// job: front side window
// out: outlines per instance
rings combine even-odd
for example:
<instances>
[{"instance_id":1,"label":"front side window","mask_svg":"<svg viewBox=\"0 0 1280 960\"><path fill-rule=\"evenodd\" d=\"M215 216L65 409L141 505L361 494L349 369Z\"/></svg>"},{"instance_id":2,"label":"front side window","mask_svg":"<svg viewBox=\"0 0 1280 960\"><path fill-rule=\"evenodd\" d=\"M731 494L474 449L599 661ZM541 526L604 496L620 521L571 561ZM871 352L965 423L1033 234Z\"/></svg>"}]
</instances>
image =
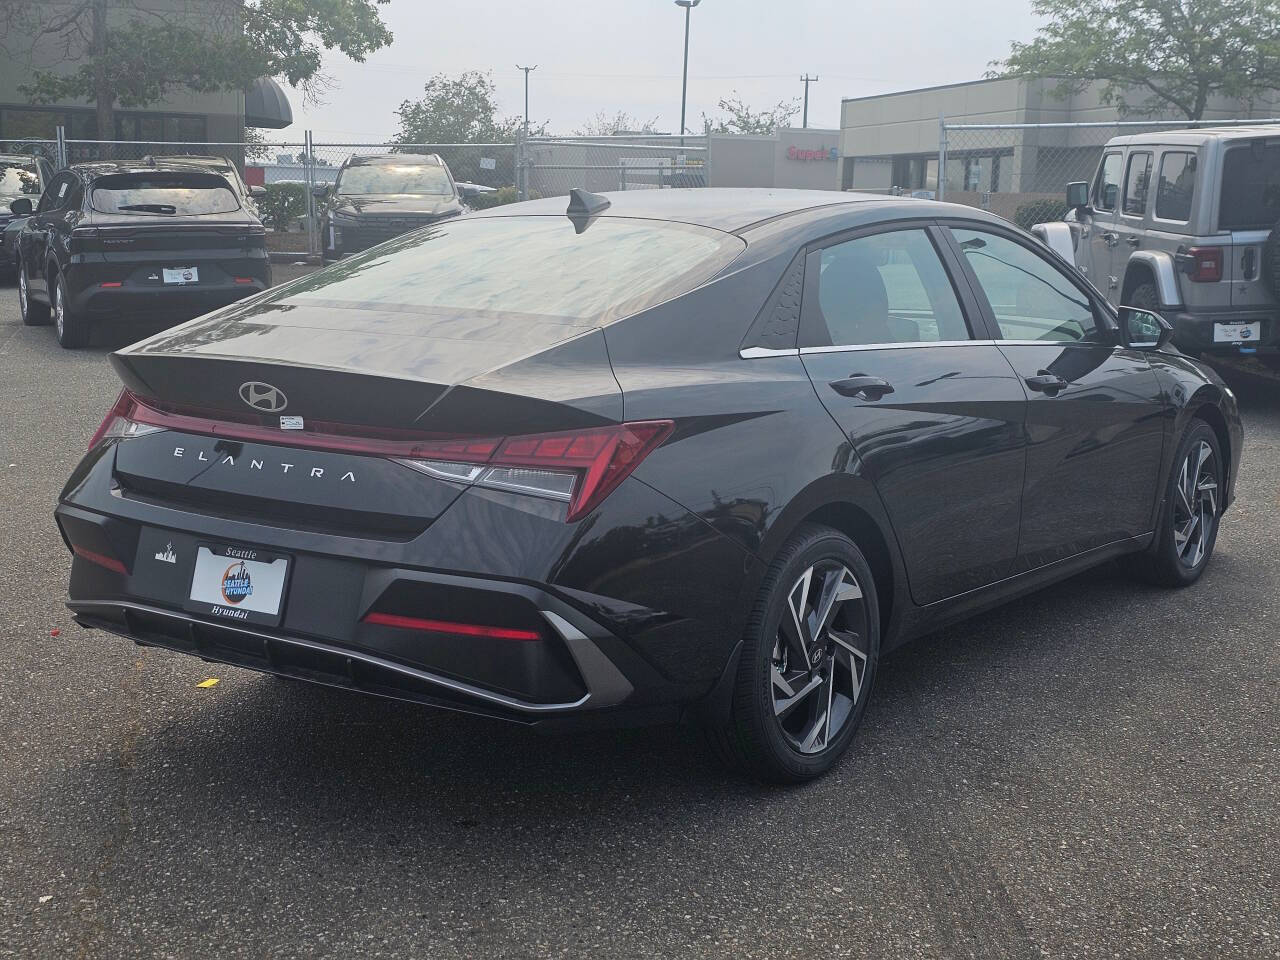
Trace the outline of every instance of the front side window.
<instances>
[{"instance_id":1,"label":"front side window","mask_svg":"<svg viewBox=\"0 0 1280 960\"><path fill-rule=\"evenodd\" d=\"M1097 209L1104 211L1112 211L1116 210L1122 166L1122 155L1116 152L1106 154L1100 167L1095 186L1094 205Z\"/></svg>"},{"instance_id":2,"label":"front side window","mask_svg":"<svg viewBox=\"0 0 1280 960\"><path fill-rule=\"evenodd\" d=\"M1161 157L1155 211L1156 218L1186 223L1190 218L1197 166L1196 154L1188 152L1167 152Z\"/></svg>"},{"instance_id":3,"label":"front side window","mask_svg":"<svg viewBox=\"0 0 1280 960\"><path fill-rule=\"evenodd\" d=\"M890 343L970 340L970 334L956 294L933 245L924 229L910 229L857 238L822 249L819 259L818 304L821 322L812 325L801 346L852 346Z\"/></svg>"},{"instance_id":4,"label":"front side window","mask_svg":"<svg viewBox=\"0 0 1280 960\"><path fill-rule=\"evenodd\" d=\"M1069 342L1094 340L1098 331L1096 318L1088 296L1058 268L1026 247L1001 235L982 231L953 228L952 232L989 302L1003 339Z\"/></svg>"},{"instance_id":5,"label":"front side window","mask_svg":"<svg viewBox=\"0 0 1280 960\"><path fill-rule=\"evenodd\" d=\"M349 166L342 171L337 184L337 193L343 195L450 195L454 191L444 167L434 164L377 164Z\"/></svg>"},{"instance_id":6,"label":"front side window","mask_svg":"<svg viewBox=\"0 0 1280 960\"><path fill-rule=\"evenodd\" d=\"M1152 154L1148 152L1130 154L1125 181L1123 203L1123 214L1133 216L1141 216L1145 213L1152 165Z\"/></svg>"},{"instance_id":7,"label":"front side window","mask_svg":"<svg viewBox=\"0 0 1280 960\"><path fill-rule=\"evenodd\" d=\"M240 209L237 197L225 179L214 174L149 173L145 174L114 174L98 178L93 184L91 202L95 210L106 213L172 216L194 216L227 213Z\"/></svg>"}]
</instances>

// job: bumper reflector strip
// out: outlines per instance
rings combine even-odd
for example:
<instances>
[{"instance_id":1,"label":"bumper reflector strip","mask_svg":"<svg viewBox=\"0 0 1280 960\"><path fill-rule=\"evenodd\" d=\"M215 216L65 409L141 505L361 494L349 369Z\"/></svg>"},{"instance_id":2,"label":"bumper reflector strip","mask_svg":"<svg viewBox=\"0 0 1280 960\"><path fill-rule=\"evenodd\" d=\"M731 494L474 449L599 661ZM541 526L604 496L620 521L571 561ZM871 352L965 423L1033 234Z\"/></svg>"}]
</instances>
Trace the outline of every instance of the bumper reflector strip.
<instances>
[{"instance_id":1,"label":"bumper reflector strip","mask_svg":"<svg viewBox=\"0 0 1280 960\"><path fill-rule=\"evenodd\" d=\"M363 617L363 622L371 624L419 631L512 640L531 641L541 640L542 636L538 631L532 630L471 624L410 617L378 612L370 612Z\"/></svg>"},{"instance_id":2,"label":"bumper reflector strip","mask_svg":"<svg viewBox=\"0 0 1280 960\"><path fill-rule=\"evenodd\" d=\"M75 555L95 564L122 575L127 575L128 572L123 563L117 559L87 549L79 545L73 545L73 551Z\"/></svg>"}]
</instances>

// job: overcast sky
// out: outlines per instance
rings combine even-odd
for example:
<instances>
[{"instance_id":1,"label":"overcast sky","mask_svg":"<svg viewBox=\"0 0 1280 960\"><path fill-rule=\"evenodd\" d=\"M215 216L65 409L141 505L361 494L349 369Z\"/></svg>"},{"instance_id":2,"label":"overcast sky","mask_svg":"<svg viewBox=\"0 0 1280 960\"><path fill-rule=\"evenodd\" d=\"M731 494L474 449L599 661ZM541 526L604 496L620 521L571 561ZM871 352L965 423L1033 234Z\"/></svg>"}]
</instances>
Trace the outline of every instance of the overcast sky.
<instances>
[{"instance_id":1,"label":"overcast sky","mask_svg":"<svg viewBox=\"0 0 1280 960\"><path fill-rule=\"evenodd\" d=\"M493 72L503 114L523 113L523 76L515 64L538 65L530 80L530 118L550 120L552 133L569 133L597 112L624 110L643 121L656 116L659 130L678 130L684 13L672 0L487 0L477 3L437 0L393 0L381 9L396 41L361 65L334 54L326 59L326 70L336 82L324 106L308 107L293 93L295 123L286 135L311 127L317 140L383 140L397 131L396 107L405 99L416 99L429 76L479 69ZM895 0L890 4L861 0L704 0L691 14L688 127L701 130L701 113L716 114L716 101L736 90L755 108L803 93L799 76L806 72L821 77L810 91L810 126L838 127L840 99L980 78L992 60L1006 55L1011 40L1029 40L1037 25L1028 0Z\"/></svg>"}]
</instances>

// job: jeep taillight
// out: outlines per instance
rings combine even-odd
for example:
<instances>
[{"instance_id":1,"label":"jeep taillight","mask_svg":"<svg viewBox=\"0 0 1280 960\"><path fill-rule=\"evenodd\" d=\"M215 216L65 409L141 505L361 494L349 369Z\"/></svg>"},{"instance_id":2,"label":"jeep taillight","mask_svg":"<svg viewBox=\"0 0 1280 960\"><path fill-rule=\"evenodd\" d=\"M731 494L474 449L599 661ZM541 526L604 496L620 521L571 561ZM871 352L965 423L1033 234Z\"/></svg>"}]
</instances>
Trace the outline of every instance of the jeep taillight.
<instances>
[{"instance_id":1,"label":"jeep taillight","mask_svg":"<svg viewBox=\"0 0 1280 960\"><path fill-rule=\"evenodd\" d=\"M1201 283L1218 282L1223 279L1223 247L1191 247L1187 252L1187 258L1189 279L1193 282Z\"/></svg>"}]
</instances>

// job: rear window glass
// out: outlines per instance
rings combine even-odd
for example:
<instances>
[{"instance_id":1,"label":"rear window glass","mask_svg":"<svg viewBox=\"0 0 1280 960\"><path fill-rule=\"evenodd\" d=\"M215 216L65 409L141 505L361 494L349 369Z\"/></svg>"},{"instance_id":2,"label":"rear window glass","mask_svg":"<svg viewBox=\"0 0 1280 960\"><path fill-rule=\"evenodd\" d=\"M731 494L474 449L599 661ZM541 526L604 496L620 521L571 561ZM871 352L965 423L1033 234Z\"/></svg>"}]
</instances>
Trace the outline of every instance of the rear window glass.
<instances>
[{"instance_id":1,"label":"rear window glass","mask_svg":"<svg viewBox=\"0 0 1280 960\"><path fill-rule=\"evenodd\" d=\"M450 195L454 191L444 167L437 165L404 164L353 165L341 171L336 191L340 194L419 194Z\"/></svg>"},{"instance_id":2,"label":"rear window glass","mask_svg":"<svg viewBox=\"0 0 1280 960\"><path fill-rule=\"evenodd\" d=\"M91 199L93 209L108 213L173 216L195 216L230 212L239 209L237 197L225 179L213 174L158 174L118 174L101 177L94 182Z\"/></svg>"},{"instance_id":3,"label":"rear window glass","mask_svg":"<svg viewBox=\"0 0 1280 960\"><path fill-rule=\"evenodd\" d=\"M1220 207L1219 228L1224 230L1269 229L1280 219L1280 141L1257 142L1228 149L1224 158Z\"/></svg>"},{"instance_id":4,"label":"rear window glass","mask_svg":"<svg viewBox=\"0 0 1280 960\"><path fill-rule=\"evenodd\" d=\"M0 160L0 195L9 196L25 195L30 196L39 196L42 192L38 174L35 165L29 162L16 162L8 160Z\"/></svg>"},{"instance_id":5,"label":"rear window glass","mask_svg":"<svg viewBox=\"0 0 1280 960\"><path fill-rule=\"evenodd\" d=\"M1196 155L1188 152L1167 152L1161 157L1156 203L1156 217L1167 220L1184 222L1189 221L1197 168Z\"/></svg>"},{"instance_id":6,"label":"rear window glass","mask_svg":"<svg viewBox=\"0 0 1280 960\"><path fill-rule=\"evenodd\" d=\"M264 302L319 303L355 309L407 311L433 315L520 318L550 318L591 325L607 323L687 291L714 275L746 247L743 241L719 230L663 221L599 217L580 235L566 216L465 218L427 227L382 244L283 288Z\"/></svg>"}]
</instances>

